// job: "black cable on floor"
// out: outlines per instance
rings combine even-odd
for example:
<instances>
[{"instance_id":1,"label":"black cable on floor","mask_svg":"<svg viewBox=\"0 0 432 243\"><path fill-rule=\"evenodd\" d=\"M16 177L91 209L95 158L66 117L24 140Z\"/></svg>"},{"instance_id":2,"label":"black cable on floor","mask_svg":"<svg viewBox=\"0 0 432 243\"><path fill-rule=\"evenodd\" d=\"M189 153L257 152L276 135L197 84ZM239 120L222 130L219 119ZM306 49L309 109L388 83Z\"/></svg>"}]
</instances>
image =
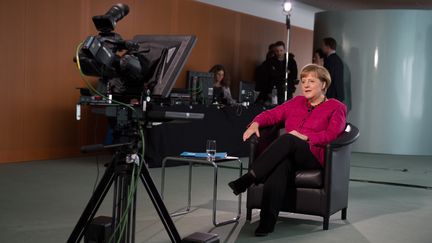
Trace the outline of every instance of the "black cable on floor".
<instances>
[{"instance_id":1,"label":"black cable on floor","mask_svg":"<svg viewBox=\"0 0 432 243\"><path fill-rule=\"evenodd\" d=\"M391 182L377 181L370 180L354 179L350 179L350 181L361 182L368 183L379 184L388 185L404 187L417 188L429 190L432 190L432 187L428 186L416 185L412 184L398 183Z\"/></svg>"},{"instance_id":2,"label":"black cable on floor","mask_svg":"<svg viewBox=\"0 0 432 243\"><path fill-rule=\"evenodd\" d=\"M405 168L401 169L388 168L384 167L377 167L367 166L351 165L351 167L362 168L371 169L386 170L397 171L404 172L408 172L408 169Z\"/></svg>"}]
</instances>

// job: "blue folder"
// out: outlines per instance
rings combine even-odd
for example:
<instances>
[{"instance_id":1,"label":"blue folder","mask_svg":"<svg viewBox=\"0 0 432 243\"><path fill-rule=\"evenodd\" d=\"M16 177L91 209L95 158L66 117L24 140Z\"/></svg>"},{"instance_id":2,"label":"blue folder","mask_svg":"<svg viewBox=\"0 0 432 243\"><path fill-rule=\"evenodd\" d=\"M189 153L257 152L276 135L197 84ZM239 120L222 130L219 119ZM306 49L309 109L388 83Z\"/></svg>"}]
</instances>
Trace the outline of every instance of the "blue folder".
<instances>
[{"instance_id":1,"label":"blue folder","mask_svg":"<svg viewBox=\"0 0 432 243\"><path fill-rule=\"evenodd\" d=\"M209 154L205 153L187 152L182 152L180 155L180 156L187 157L203 158L207 158ZM215 154L215 158L218 159L222 159L227 158L227 153L225 152L218 152Z\"/></svg>"}]
</instances>

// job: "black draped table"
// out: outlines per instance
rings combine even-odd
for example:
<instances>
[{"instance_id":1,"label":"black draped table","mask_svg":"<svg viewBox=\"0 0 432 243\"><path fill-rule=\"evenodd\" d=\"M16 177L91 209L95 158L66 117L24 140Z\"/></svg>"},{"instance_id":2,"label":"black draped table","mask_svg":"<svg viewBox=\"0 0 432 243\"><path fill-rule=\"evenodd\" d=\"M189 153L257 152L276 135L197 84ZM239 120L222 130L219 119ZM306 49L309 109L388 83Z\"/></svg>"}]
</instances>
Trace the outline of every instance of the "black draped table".
<instances>
[{"instance_id":1,"label":"black draped table","mask_svg":"<svg viewBox=\"0 0 432 243\"><path fill-rule=\"evenodd\" d=\"M244 157L249 156L249 148L248 144L242 141L242 135L248 125L256 115L262 112L265 108L261 106L252 106L248 107L238 106L223 107L202 105L184 106L180 106L156 107L152 107L152 110L205 113L205 117L201 120L165 122L159 125L154 125L146 129L146 138L145 159L150 167L160 167L163 159L168 156L178 156L182 152L186 151L191 152L205 152L206 144L206 139L214 139L217 143L217 152L227 152L229 156Z\"/></svg>"}]
</instances>

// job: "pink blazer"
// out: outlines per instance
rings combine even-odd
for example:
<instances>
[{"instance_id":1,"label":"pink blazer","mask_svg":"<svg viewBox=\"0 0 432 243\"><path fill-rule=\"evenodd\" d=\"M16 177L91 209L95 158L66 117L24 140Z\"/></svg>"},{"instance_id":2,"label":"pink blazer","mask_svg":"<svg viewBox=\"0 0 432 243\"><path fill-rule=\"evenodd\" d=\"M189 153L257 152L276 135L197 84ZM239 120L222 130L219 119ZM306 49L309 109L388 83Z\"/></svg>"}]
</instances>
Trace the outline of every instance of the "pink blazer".
<instances>
[{"instance_id":1,"label":"pink blazer","mask_svg":"<svg viewBox=\"0 0 432 243\"><path fill-rule=\"evenodd\" d=\"M260 127L272 126L284 122L285 124L285 129L287 133L293 130L297 130L298 132L307 136L310 149L312 153L323 166L324 164L325 146L336 139L344 130L346 123L346 117L347 109L345 105L339 101L332 98L321 104L312 110L308 107L307 99L303 96L297 96L292 99L272 109L263 112L255 117L253 121L258 123Z\"/></svg>"}]
</instances>

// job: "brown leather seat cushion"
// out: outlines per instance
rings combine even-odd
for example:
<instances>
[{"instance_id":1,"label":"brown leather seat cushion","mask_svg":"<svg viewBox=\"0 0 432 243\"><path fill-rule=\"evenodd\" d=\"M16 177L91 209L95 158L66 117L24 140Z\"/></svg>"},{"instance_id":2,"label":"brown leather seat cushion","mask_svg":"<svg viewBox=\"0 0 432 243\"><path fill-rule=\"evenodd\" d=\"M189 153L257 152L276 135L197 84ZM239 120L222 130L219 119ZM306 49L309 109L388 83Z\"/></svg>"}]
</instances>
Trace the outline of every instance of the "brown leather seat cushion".
<instances>
[{"instance_id":1,"label":"brown leather seat cushion","mask_svg":"<svg viewBox=\"0 0 432 243\"><path fill-rule=\"evenodd\" d=\"M322 188L323 186L323 180L322 171L320 170L305 170L303 171L298 171L296 172L295 183L296 187L305 188Z\"/></svg>"}]
</instances>

